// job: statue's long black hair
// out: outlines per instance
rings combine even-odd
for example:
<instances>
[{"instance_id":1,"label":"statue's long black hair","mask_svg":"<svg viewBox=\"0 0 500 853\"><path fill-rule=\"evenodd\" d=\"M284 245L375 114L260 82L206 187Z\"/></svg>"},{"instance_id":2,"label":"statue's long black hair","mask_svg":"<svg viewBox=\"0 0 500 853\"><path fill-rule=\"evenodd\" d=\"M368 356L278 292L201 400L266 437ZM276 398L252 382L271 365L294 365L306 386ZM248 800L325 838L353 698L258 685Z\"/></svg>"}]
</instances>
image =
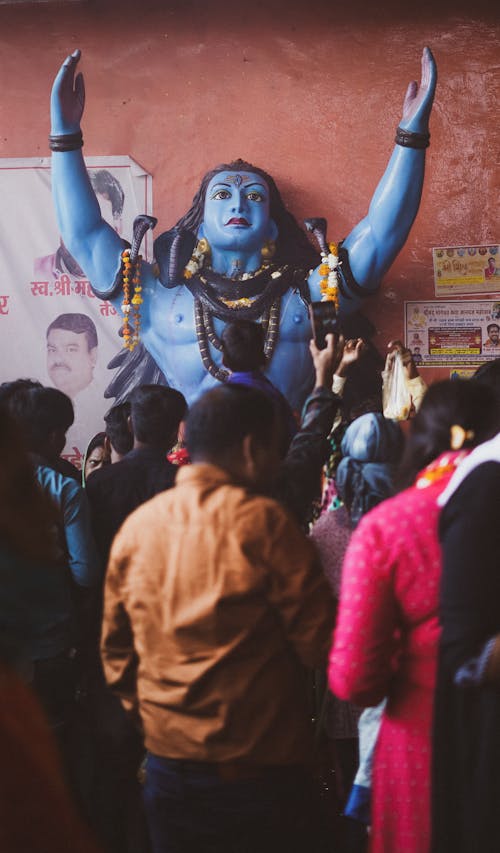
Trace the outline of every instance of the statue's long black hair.
<instances>
[{"instance_id":1,"label":"statue's long black hair","mask_svg":"<svg viewBox=\"0 0 500 853\"><path fill-rule=\"evenodd\" d=\"M196 235L199 227L203 221L205 198L208 185L214 176L221 172L249 172L257 174L265 180L270 192L270 215L278 229L278 236L276 242L276 251L273 260L277 265L287 264L308 270L317 266L320 260L320 256L314 248L292 214L287 210L275 182L271 176L263 170L245 161L239 159L230 163L221 164L205 174L189 210L180 218L175 227L186 229Z\"/></svg>"}]
</instances>

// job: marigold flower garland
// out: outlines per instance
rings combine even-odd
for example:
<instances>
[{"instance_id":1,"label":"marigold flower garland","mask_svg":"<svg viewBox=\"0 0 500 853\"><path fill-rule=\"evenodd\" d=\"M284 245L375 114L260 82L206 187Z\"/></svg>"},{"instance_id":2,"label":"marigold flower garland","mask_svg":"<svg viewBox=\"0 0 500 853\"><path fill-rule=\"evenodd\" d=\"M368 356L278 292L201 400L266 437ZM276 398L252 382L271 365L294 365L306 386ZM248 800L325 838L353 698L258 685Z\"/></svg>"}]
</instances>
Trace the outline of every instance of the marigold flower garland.
<instances>
[{"instance_id":1,"label":"marigold flower garland","mask_svg":"<svg viewBox=\"0 0 500 853\"><path fill-rule=\"evenodd\" d=\"M320 283L321 301L330 301L334 302L336 309L339 310L339 267L341 263L338 256L338 245L333 242L328 243L329 253L321 252L322 263L319 267L319 273L321 277Z\"/></svg>"},{"instance_id":2,"label":"marigold flower garland","mask_svg":"<svg viewBox=\"0 0 500 853\"><path fill-rule=\"evenodd\" d=\"M140 277L142 256L140 255L133 261L130 257L130 249L125 249L121 255L123 267L122 277L123 289L123 301L121 307L123 314L123 333L124 345L129 351L133 351L140 341L140 329L141 325L140 316L140 305L143 303L141 281ZM130 299L130 291L131 283L133 286L133 295Z\"/></svg>"}]
</instances>

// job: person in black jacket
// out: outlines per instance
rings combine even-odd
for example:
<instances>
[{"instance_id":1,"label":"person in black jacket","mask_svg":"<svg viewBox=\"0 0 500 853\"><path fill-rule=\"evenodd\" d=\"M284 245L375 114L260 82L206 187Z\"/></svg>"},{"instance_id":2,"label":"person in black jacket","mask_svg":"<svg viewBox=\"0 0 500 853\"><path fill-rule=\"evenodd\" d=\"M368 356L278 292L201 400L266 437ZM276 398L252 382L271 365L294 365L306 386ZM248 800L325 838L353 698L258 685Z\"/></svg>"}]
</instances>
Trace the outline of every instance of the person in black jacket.
<instances>
[{"instance_id":1,"label":"person in black jacket","mask_svg":"<svg viewBox=\"0 0 500 853\"><path fill-rule=\"evenodd\" d=\"M168 452L176 442L178 429L187 407L183 395L174 389L156 385L143 385L133 391L130 398L131 412L130 416L132 433L134 438L133 448L122 460L95 472L87 484L87 494L91 506L93 530L101 556L106 562L113 538L126 517L143 503L174 484L176 469L166 458Z\"/></svg>"}]
</instances>

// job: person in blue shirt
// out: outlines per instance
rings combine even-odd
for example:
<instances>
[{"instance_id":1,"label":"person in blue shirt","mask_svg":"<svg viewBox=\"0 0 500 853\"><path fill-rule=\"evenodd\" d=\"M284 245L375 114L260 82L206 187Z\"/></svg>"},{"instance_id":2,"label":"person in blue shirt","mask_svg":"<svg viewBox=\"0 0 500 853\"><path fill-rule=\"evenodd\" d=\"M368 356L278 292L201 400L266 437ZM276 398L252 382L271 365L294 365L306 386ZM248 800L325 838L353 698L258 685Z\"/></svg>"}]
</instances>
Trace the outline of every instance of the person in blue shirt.
<instances>
[{"instance_id":1,"label":"person in blue shirt","mask_svg":"<svg viewBox=\"0 0 500 853\"><path fill-rule=\"evenodd\" d=\"M91 530L89 509L85 492L75 480L54 469L50 460L58 457L65 443L65 434L73 419L73 408L70 399L57 389L40 387L21 387L5 401L4 407L16 424L18 432L29 450L34 476L52 512L53 556L45 572L40 571L37 580L39 599L31 616L38 624L26 657L31 661L33 686L39 695L54 729L62 736L74 695L76 673L74 664L75 652L84 650L86 613L93 602L93 592L102 580L102 570ZM27 582L28 575L22 572L18 577L20 591ZM33 535L27 525L26 537ZM26 617L30 618L30 609L26 608Z\"/></svg>"}]
</instances>

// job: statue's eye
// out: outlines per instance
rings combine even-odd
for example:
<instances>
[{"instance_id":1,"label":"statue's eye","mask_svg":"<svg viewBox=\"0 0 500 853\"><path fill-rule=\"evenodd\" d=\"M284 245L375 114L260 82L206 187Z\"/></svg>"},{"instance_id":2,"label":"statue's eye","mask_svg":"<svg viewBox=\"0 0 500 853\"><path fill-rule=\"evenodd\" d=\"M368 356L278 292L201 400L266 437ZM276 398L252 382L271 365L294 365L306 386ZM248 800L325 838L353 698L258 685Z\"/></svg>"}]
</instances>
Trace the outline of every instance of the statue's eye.
<instances>
[{"instance_id":1,"label":"statue's eye","mask_svg":"<svg viewBox=\"0 0 500 853\"><path fill-rule=\"evenodd\" d=\"M220 200L224 200L225 199L230 198L231 194L228 190L221 189L216 192L212 197L212 199Z\"/></svg>"},{"instance_id":2,"label":"statue's eye","mask_svg":"<svg viewBox=\"0 0 500 853\"><path fill-rule=\"evenodd\" d=\"M264 201L264 197L260 192L256 191L250 191L247 195L248 200L255 202L260 202Z\"/></svg>"}]
</instances>

